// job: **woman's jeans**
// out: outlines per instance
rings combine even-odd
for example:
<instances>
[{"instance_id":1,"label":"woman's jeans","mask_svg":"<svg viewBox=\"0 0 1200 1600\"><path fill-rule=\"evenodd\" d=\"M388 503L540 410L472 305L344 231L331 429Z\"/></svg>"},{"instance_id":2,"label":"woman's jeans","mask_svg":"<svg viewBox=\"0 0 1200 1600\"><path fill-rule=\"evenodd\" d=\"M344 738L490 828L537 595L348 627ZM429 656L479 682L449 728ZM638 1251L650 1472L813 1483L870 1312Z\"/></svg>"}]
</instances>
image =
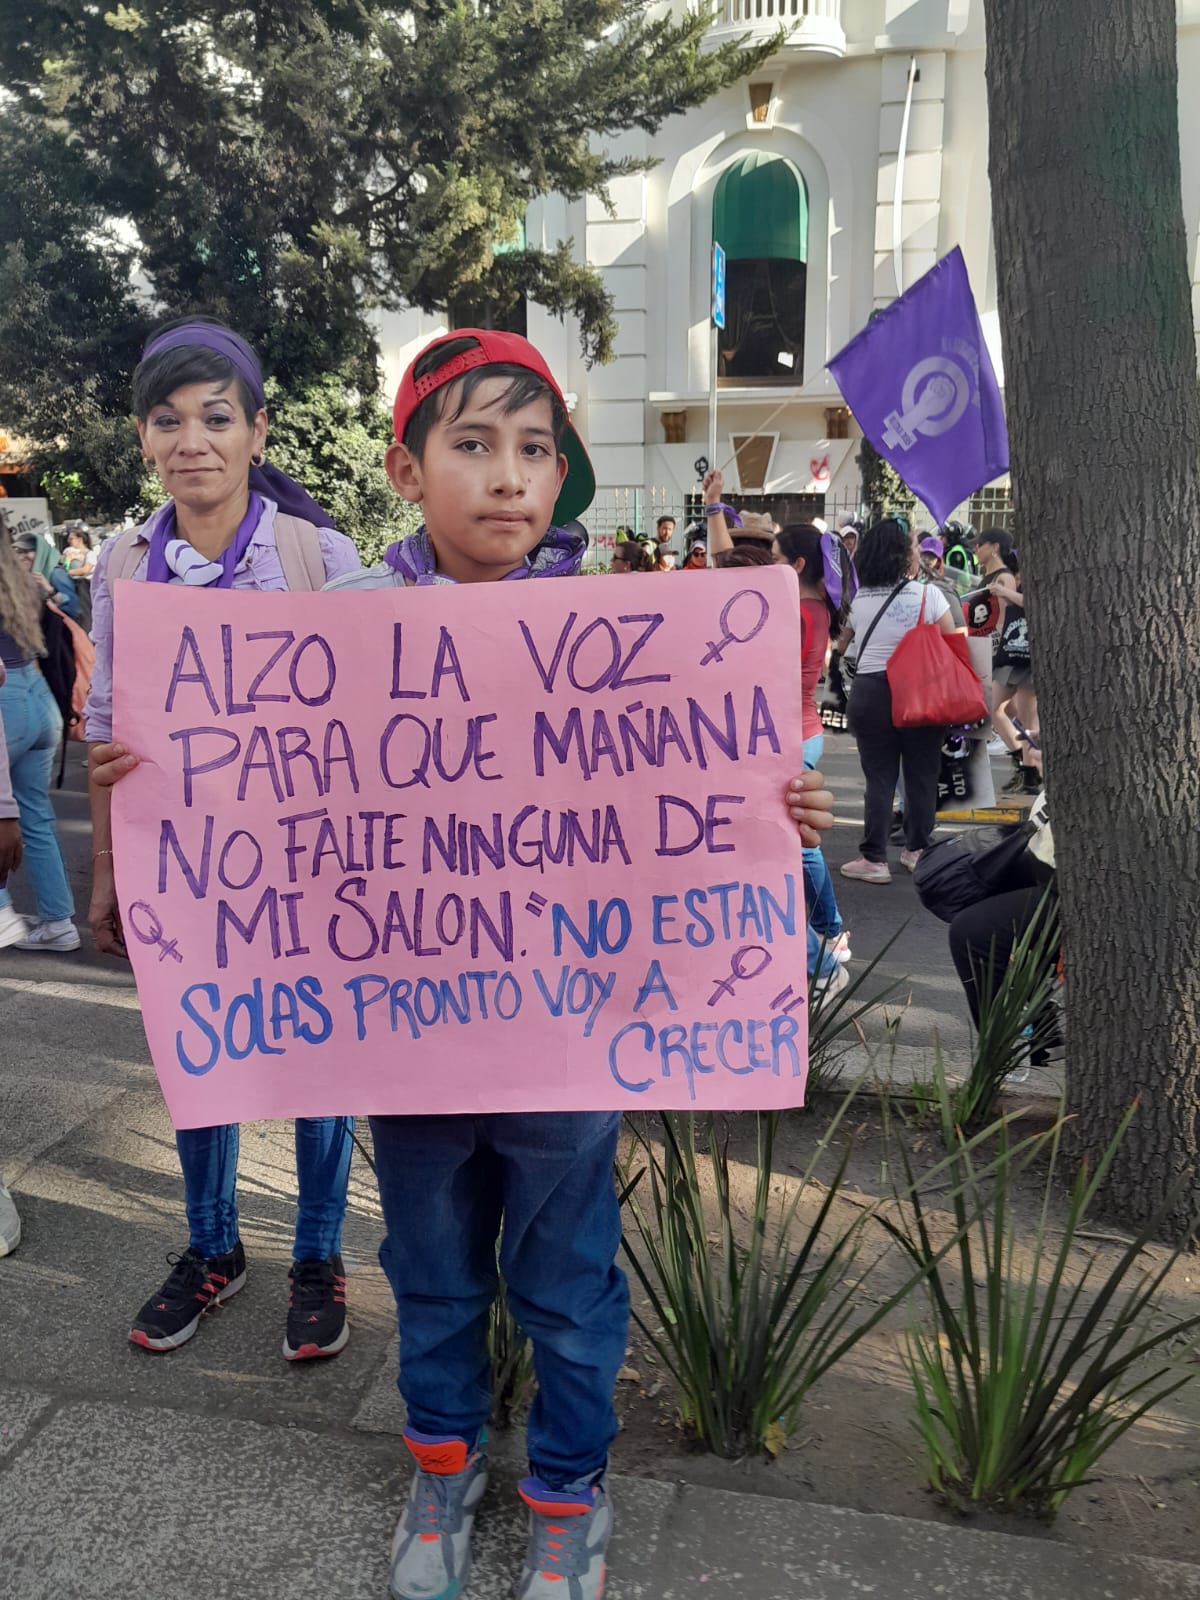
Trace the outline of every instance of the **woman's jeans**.
<instances>
[{"instance_id":1,"label":"woman's jeans","mask_svg":"<svg viewBox=\"0 0 1200 1600\"><path fill-rule=\"evenodd\" d=\"M538 1386L528 1421L528 1453L532 1471L556 1492L580 1492L603 1474L617 1426L612 1391L626 1353L629 1293L616 1261L622 1228L612 1177L620 1119L617 1113L511 1113L484 1115L371 1117L377 1175L387 1232L379 1257L396 1299L400 1336L399 1384L412 1430L431 1436L461 1438L473 1447L488 1419L491 1401L486 1327L501 1272L514 1318L532 1344Z\"/></svg>"},{"instance_id":2,"label":"woman's jeans","mask_svg":"<svg viewBox=\"0 0 1200 1600\"><path fill-rule=\"evenodd\" d=\"M66 920L74 916L74 904L58 839L50 789L54 762L62 735L62 717L38 666L32 663L9 668L0 690L0 716L3 720L14 796L18 809L24 851L23 864L31 886L38 918L46 920ZM6 887L0 887L0 907L11 906L11 899Z\"/></svg>"},{"instance_id":3,"label":"woman's jeans","mask_svg":"<svg viewBox=\"0 0 1200 1600\"><path fill-rule=\"evenodd\" d=\"M842 931L842 922L828 866L821 849L805 847L803 851L803 863L806 906L808 918L808 967L810 977L814 974L819 961L822 974L830 971L837 961L827 951ZM805 770L816 770L823 754L824 734L818 734L803 740L803 764ZM826 945L825 958L821 958L822 942Z\"/></svg>"},{"instance_id":4,"label":"woman's jeans","mask_svg":"<svg viewBox=\"0 0 1200 1600\"><path fill-rule=\"evenodd\" d=\"M298 1201L294 1254L295 1260L323 1259L340 1252L352 1147L353 1119L328 1117L295 1120L295 1137ZM240 1126L233 1124L206 1128L177 1130L176 1141L183 1173L191 1246L206 1258L223 1255L232 1250L239 1237L236 1189Z\"/></svg>"},{"instance_id":5,"label":"woman's jeans","mask_svg":"<svg viewBox=\"0 0 1200 1600\"><path fill-rule=\"evenodd\" d=\"M903 769L905 794L904 820L906 847L910 852L924 849L931 843L936 819L937 789L945 731L942 727L898 729L893 725L891 693L886 673L859 673L854 678L849 705L849 725L855 737L866 785L861 855L868 861L886 864L894 798L898 776Z\"/></svg>"}]
</instances>

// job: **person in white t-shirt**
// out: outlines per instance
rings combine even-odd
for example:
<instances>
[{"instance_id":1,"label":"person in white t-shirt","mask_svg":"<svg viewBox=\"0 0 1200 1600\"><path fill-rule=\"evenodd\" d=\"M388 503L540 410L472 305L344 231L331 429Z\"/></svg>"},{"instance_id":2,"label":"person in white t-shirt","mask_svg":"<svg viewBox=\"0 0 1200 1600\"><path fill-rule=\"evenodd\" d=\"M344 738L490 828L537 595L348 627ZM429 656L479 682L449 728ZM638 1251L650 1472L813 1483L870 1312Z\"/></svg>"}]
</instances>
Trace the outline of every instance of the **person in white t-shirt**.
<instances>
[{"instance_id":1,"label":"person in white t-shirt","mask_svg":"<svg viewBox=\"0 0 1200 1600\"><path fill-rule=\"evenodd\" d=\"M859 541L855 561L860 583L840 645L855 673L849 701L849 723L856 740L865 782L864 827L860 856L841 867L842 876L876 884L889 883L888 842L896 784L902 769L905 789L905 847L900 862L911 872L931 840L935 822L943 727L896 729L886 668L898 644L922 617L948 633L957 631L946 597L937 589L916 581L920 561L916 540L905 521L887 517L869 529Z\"/></svg>"}]
</instances>

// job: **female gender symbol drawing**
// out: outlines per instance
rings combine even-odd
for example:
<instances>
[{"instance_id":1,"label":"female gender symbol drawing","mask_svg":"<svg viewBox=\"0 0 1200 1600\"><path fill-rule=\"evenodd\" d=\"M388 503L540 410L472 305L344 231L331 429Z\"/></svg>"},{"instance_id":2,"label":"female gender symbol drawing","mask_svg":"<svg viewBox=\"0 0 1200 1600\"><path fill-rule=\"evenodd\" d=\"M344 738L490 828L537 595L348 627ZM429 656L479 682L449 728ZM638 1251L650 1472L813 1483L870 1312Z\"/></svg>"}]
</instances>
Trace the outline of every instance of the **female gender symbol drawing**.
<instances>
[{"instance_id":1,"label":"female gender symbol drawing","mask_svg":"<svg viewBox=\"0 0 1200 1600\"><path fill-rule=\"evenodd\" d=\"M177 941L166 940L160 919L148 903L139 900L129 907L125 920L137 940L145 945L160 947L159 962L169 957L182 964L183 958L178 949ZM143 913L144 926L140 927L135 919L134 913Z\"/></svg>"},{"instance_id":2,"label":"female gender symbol drawing","mask_svg":"<svg viewBox=\"0 0 1200 1600\"><path fill-rule=\"evenodd\" d=\"M729 599L722 608L719 619L722 637L716 641L708 641L707 652L700 661L701 667L713 661L721 662L726 648L734 644L747 644L761 632L769 617L769 603L759 591L746 589L740 591ZM748 617L748 610L757 607L757 619L749 623L748 631L734 632L731 623L732 612L743 599L752 602L751 606L742 608L743 617Z\"/></svg>"}]
</instances>

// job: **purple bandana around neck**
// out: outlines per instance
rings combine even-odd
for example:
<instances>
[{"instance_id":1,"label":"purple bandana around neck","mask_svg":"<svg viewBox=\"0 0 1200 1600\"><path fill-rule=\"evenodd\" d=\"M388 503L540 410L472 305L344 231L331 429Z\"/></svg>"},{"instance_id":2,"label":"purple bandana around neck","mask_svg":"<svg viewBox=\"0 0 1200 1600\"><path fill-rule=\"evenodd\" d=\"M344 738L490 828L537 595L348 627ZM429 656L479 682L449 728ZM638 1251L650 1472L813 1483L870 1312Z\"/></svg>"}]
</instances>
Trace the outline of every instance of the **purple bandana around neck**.
<instances>
[{"instance_id":1,"label":"purple bandana around neck","mask_svg":"<svg viewBox=\"0 0 1200 1600\"><path fill-rule=\"evenodd\" d=\"M587 545L586 535L552 526L522 565L505 575L504 581L541 577L578 575ZM456 581L437 571L435 550L426 529L423 525L413 534L390 545L383 556L386 565L413 585L425 586Z\"/></svg>"},{"instance_id":2,"label":"purple bandana around neck","mask_svg":"<svg viewBox=\"0 0 1200 1600\"><path fill-rule=\"evenodd\" d=\"M235 571L245 555L264 512L264 505L258 495L252 492L244 515L230 544L213 565L221 568L220 574L207 586L222 589L231 589ZM174 506L165 507L151 536L146 575L146 582L170 583L178 576L168 559L168 546L178 539Z\"/></svg>"},{"instance_id":3,"label":"purple bandana around neck","mask_svg":"<svg viewBox=\"0 0 1200 1600\"><path fill-rule=\"evenodd\" d=\"M830 603L835 611L841 611L844 598L847 604L857 595L859 584L856 570L851 562L845 562L849 569L848 593L844 594L843 585L843 565L844 547L837 535L831 532L825 532L820 536L825 586Z\"/></svg>"}]
</instances>

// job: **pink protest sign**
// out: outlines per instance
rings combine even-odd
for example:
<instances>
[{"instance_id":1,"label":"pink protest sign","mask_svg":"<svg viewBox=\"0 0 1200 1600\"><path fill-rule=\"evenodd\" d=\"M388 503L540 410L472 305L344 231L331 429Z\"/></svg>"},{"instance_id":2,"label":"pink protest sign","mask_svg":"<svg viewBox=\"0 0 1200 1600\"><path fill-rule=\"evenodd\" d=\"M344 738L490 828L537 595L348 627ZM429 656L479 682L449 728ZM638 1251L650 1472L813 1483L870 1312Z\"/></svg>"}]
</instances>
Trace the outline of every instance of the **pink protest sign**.
<instances>
[{"instance_id":1,"label":"pink protest sign","mask_svg":"<svg viewBox=\"0 0 1200 1600\"><path fill-rule=\"evenodd\" d=\"M801 843L783 802L787 780L802 769L798 593L794 573L779 567L709 573L700 583L624 577L314 594L247 594L121 582L116 587L115 731L143 760L114 793L116 883L151 1050L176 1127L303 1115L560 1109L769 1108L801 1104L806 1062L806 942Z\"/></svg>"}]
</instances>

